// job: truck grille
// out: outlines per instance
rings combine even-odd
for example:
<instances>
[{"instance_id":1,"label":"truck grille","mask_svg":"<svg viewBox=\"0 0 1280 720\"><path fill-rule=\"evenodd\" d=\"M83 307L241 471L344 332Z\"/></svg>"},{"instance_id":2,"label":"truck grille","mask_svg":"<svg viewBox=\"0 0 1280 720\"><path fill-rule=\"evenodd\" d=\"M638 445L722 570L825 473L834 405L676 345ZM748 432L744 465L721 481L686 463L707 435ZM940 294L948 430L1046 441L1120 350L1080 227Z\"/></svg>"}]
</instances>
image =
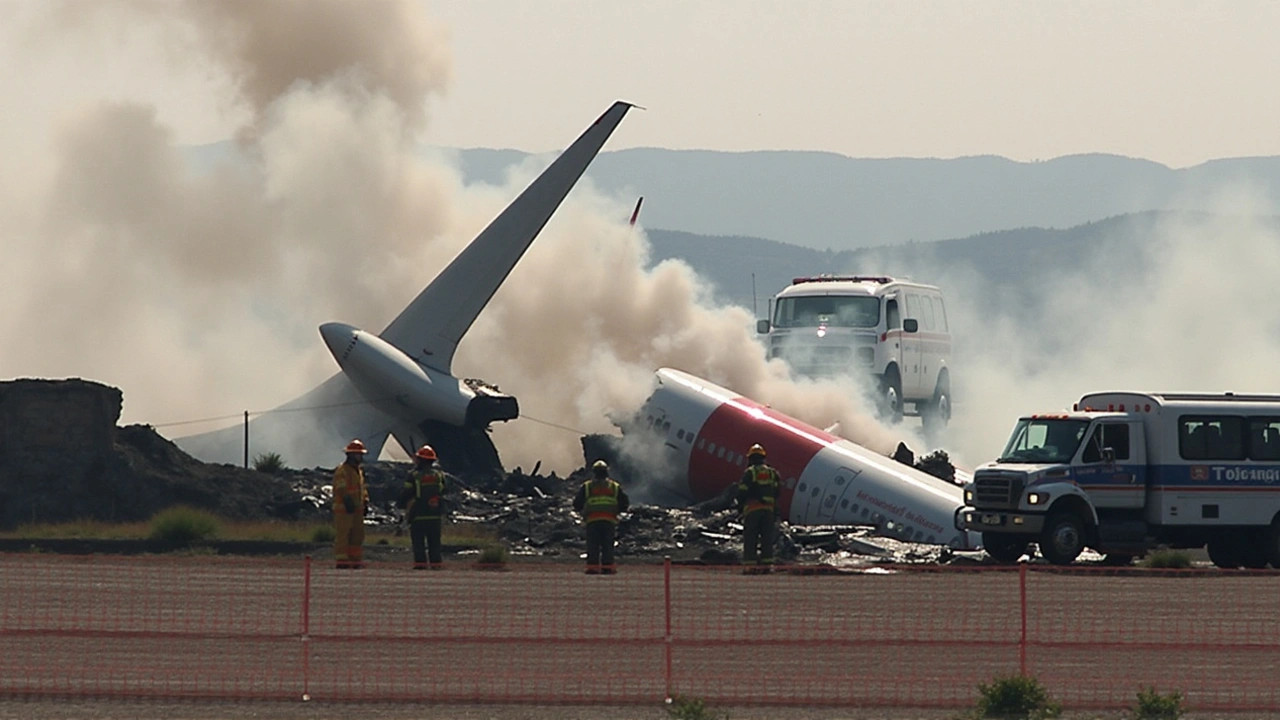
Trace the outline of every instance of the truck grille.
<instances>
[{"instance_id":1,"label":"truck grille","mask_svg":"<svg viewBox=\"0 0 1280 720\"><path fill-rule=\"evenodd\" d=\"M975 479L975 506L982 508L1012 508L1016 507L1024 488L1024 479L1018 476L1010 475L977 475Z\"/></svg>"}]
</instances>

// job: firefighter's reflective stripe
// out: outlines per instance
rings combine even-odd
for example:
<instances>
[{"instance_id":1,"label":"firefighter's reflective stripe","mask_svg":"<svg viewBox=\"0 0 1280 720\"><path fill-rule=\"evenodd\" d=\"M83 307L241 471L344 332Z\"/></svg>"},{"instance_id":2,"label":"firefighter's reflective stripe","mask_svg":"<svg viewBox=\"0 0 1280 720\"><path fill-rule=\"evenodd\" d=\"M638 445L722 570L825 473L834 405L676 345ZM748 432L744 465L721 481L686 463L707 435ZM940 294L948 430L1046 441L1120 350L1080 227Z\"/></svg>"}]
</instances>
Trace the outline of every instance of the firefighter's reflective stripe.
<instances>
[{"instance_id":1,"label":"firefighter's reflective stripe","mask_svg":"<svg viewBox=\"0 0 1280 720\"><path fill-rule=\"evenodd\" d=\"M412 481L415 491L415 496L410 509L417 509L417 514L412 518L416 520L437 519L441 517L441 499L443 492L444 475L440 470L428 470L415 477Z\"/></svg>"},{"instance_id":2,"label":"firefighter's reflective stripe","mask_svg":"<svg viewBox=\"0 0 1280 720\"><path fill-rule=\"evenodd\" d=\"M584 507L586 522L605 521L616 524L618 521L620 484L609 479L605 484L600 484L594 481L588 481L584 484L586 497Z\"/></svg>"},{"instance_id":3,"label":"firefighter's reflective stripe","mask_svg":"<svg viewBox=\"0 0 1280 720\"><path fill-rule=\"evenodd\" d=\"M755 491L744 507L743 514L748 514L758 510L773 510L776 504L776 498L779 486L779 477L776 471L766 465L756 466L753 472L753 482L761 490Z\"/></svg>"}]
</instances>

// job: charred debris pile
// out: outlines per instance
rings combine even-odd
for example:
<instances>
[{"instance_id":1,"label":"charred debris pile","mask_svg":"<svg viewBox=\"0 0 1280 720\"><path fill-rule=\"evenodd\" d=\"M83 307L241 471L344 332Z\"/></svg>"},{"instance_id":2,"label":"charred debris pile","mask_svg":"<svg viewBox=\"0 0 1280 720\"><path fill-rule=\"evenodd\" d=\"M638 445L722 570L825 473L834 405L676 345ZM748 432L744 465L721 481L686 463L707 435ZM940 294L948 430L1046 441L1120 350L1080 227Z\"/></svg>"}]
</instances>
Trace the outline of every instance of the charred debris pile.
<instances>
[{"instance_id":1,"label":"charred debris pile","mask_svg":"<svg viewBox=\"0 0 1280 720\"><path fill-rule=\"evenodd\" d=\"M513 554L575 560L585 549L581 521L571 508L572 496L589 475L584 467L563 478L554 473L540 474L537 466L529 473L518 467L501 478L464 475L448 499L451 523L476 523L494 528ZM634 502L618 526L619 552L626 556L658 558L667 555L678 561L729 564L739 563L742 527L728 495L685 508L670 507ZM870 528L793 528L783 524L778 543L779 561L882 562L945 562L953 557L944 547L899 542L871 535ZM288 481L298 498L272 509L275 516L288 519L327 519L331 500L331 469L283 470L277 476ZM411 466L407 463L371 462L364 464L372 509L367 523L395 526L402 518L393 506ZM913 464L921 470L949 479L955 472L945 452L938 451ZM598 438L583 437L584 453L590 458ZM616 474L633 495L634 487L624 472Z\"/></svg>"}]
</instances>

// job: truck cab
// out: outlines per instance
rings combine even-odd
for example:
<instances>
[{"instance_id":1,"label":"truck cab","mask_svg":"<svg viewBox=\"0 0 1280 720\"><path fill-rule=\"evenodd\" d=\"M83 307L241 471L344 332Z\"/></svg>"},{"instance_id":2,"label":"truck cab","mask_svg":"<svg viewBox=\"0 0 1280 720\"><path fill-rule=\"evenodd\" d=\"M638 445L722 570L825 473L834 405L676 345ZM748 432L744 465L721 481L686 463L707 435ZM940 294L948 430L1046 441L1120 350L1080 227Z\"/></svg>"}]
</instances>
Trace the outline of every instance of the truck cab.
<instances>
[{"instance_id":1,"label":"truck cab","mask_svg":"<svg viewBox=\"0 0 1280 720\"><path fill-rule=\"evenodd\" d=\"M999 458L976 469L971 483L964 488L965 505L959 512L958 526L981 533L984 547L994 559L1011 562L1026 553L1031 543L1038 543L1042 556L1057 564L1071 564L1085 547L1128 557L1139 553L1146 536L1144 514L1146 503L1147 460L1144 419L1125 412L1074 411L1067 413L1029 415L1019 419Z\"/></svg>"}]
</instances>

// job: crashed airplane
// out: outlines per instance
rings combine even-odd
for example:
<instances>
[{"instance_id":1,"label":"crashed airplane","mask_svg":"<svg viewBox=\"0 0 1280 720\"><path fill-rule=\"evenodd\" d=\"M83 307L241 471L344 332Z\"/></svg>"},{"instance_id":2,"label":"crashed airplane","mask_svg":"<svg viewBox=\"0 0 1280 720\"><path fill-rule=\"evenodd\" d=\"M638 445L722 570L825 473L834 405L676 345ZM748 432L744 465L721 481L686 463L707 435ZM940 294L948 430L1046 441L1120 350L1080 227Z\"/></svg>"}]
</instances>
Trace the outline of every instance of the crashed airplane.
<instances>
[{"instance_id":1,"label":"crashed airplane","mask_svg":"<svg viewBox=\"0 0 1280 720\"><path fill-rule=\"evenodd\" d=\"M768 451L768 463L778 471L783 480L778 501L781 516L794 525L870 525L877 534L904 541L941 545L960 550L977 549L979 542L977 535L956 528L955 513L963 504L962 487L872 452L856 444L806 424L720 386L676 369L664 368L656 371L657 387L630 423L630 431L661 441L664 474L680 486L669 489L695 503L718 497L739 481L746 467L745 449L758 442Z\"/></svg>"},{"instance_id":2,"label":"crashed airplane","mask_svg":"<svg viewBox=\"0 0 1280 720\"><path fill-rule=\"evenodd\" d=\"M321 325L320 334L342 370L309 392L251 420L246 429L239 426L176 439L178 446L205 462L237 463L245 451L245 441L279 454L293 465L317 465L336 461L337 450L356 437L377 453L391 435L410 457L422 443L434 444L445 467L458 472L502 472L501 464L487 430L491 422L511 420L518 416L517 400L478 380L463 380L452 375L452 360L458 343L633 105L617 101L602 115L466 247L390 324L377 335L339 322Z\"/></svg>"}]
</instances>

